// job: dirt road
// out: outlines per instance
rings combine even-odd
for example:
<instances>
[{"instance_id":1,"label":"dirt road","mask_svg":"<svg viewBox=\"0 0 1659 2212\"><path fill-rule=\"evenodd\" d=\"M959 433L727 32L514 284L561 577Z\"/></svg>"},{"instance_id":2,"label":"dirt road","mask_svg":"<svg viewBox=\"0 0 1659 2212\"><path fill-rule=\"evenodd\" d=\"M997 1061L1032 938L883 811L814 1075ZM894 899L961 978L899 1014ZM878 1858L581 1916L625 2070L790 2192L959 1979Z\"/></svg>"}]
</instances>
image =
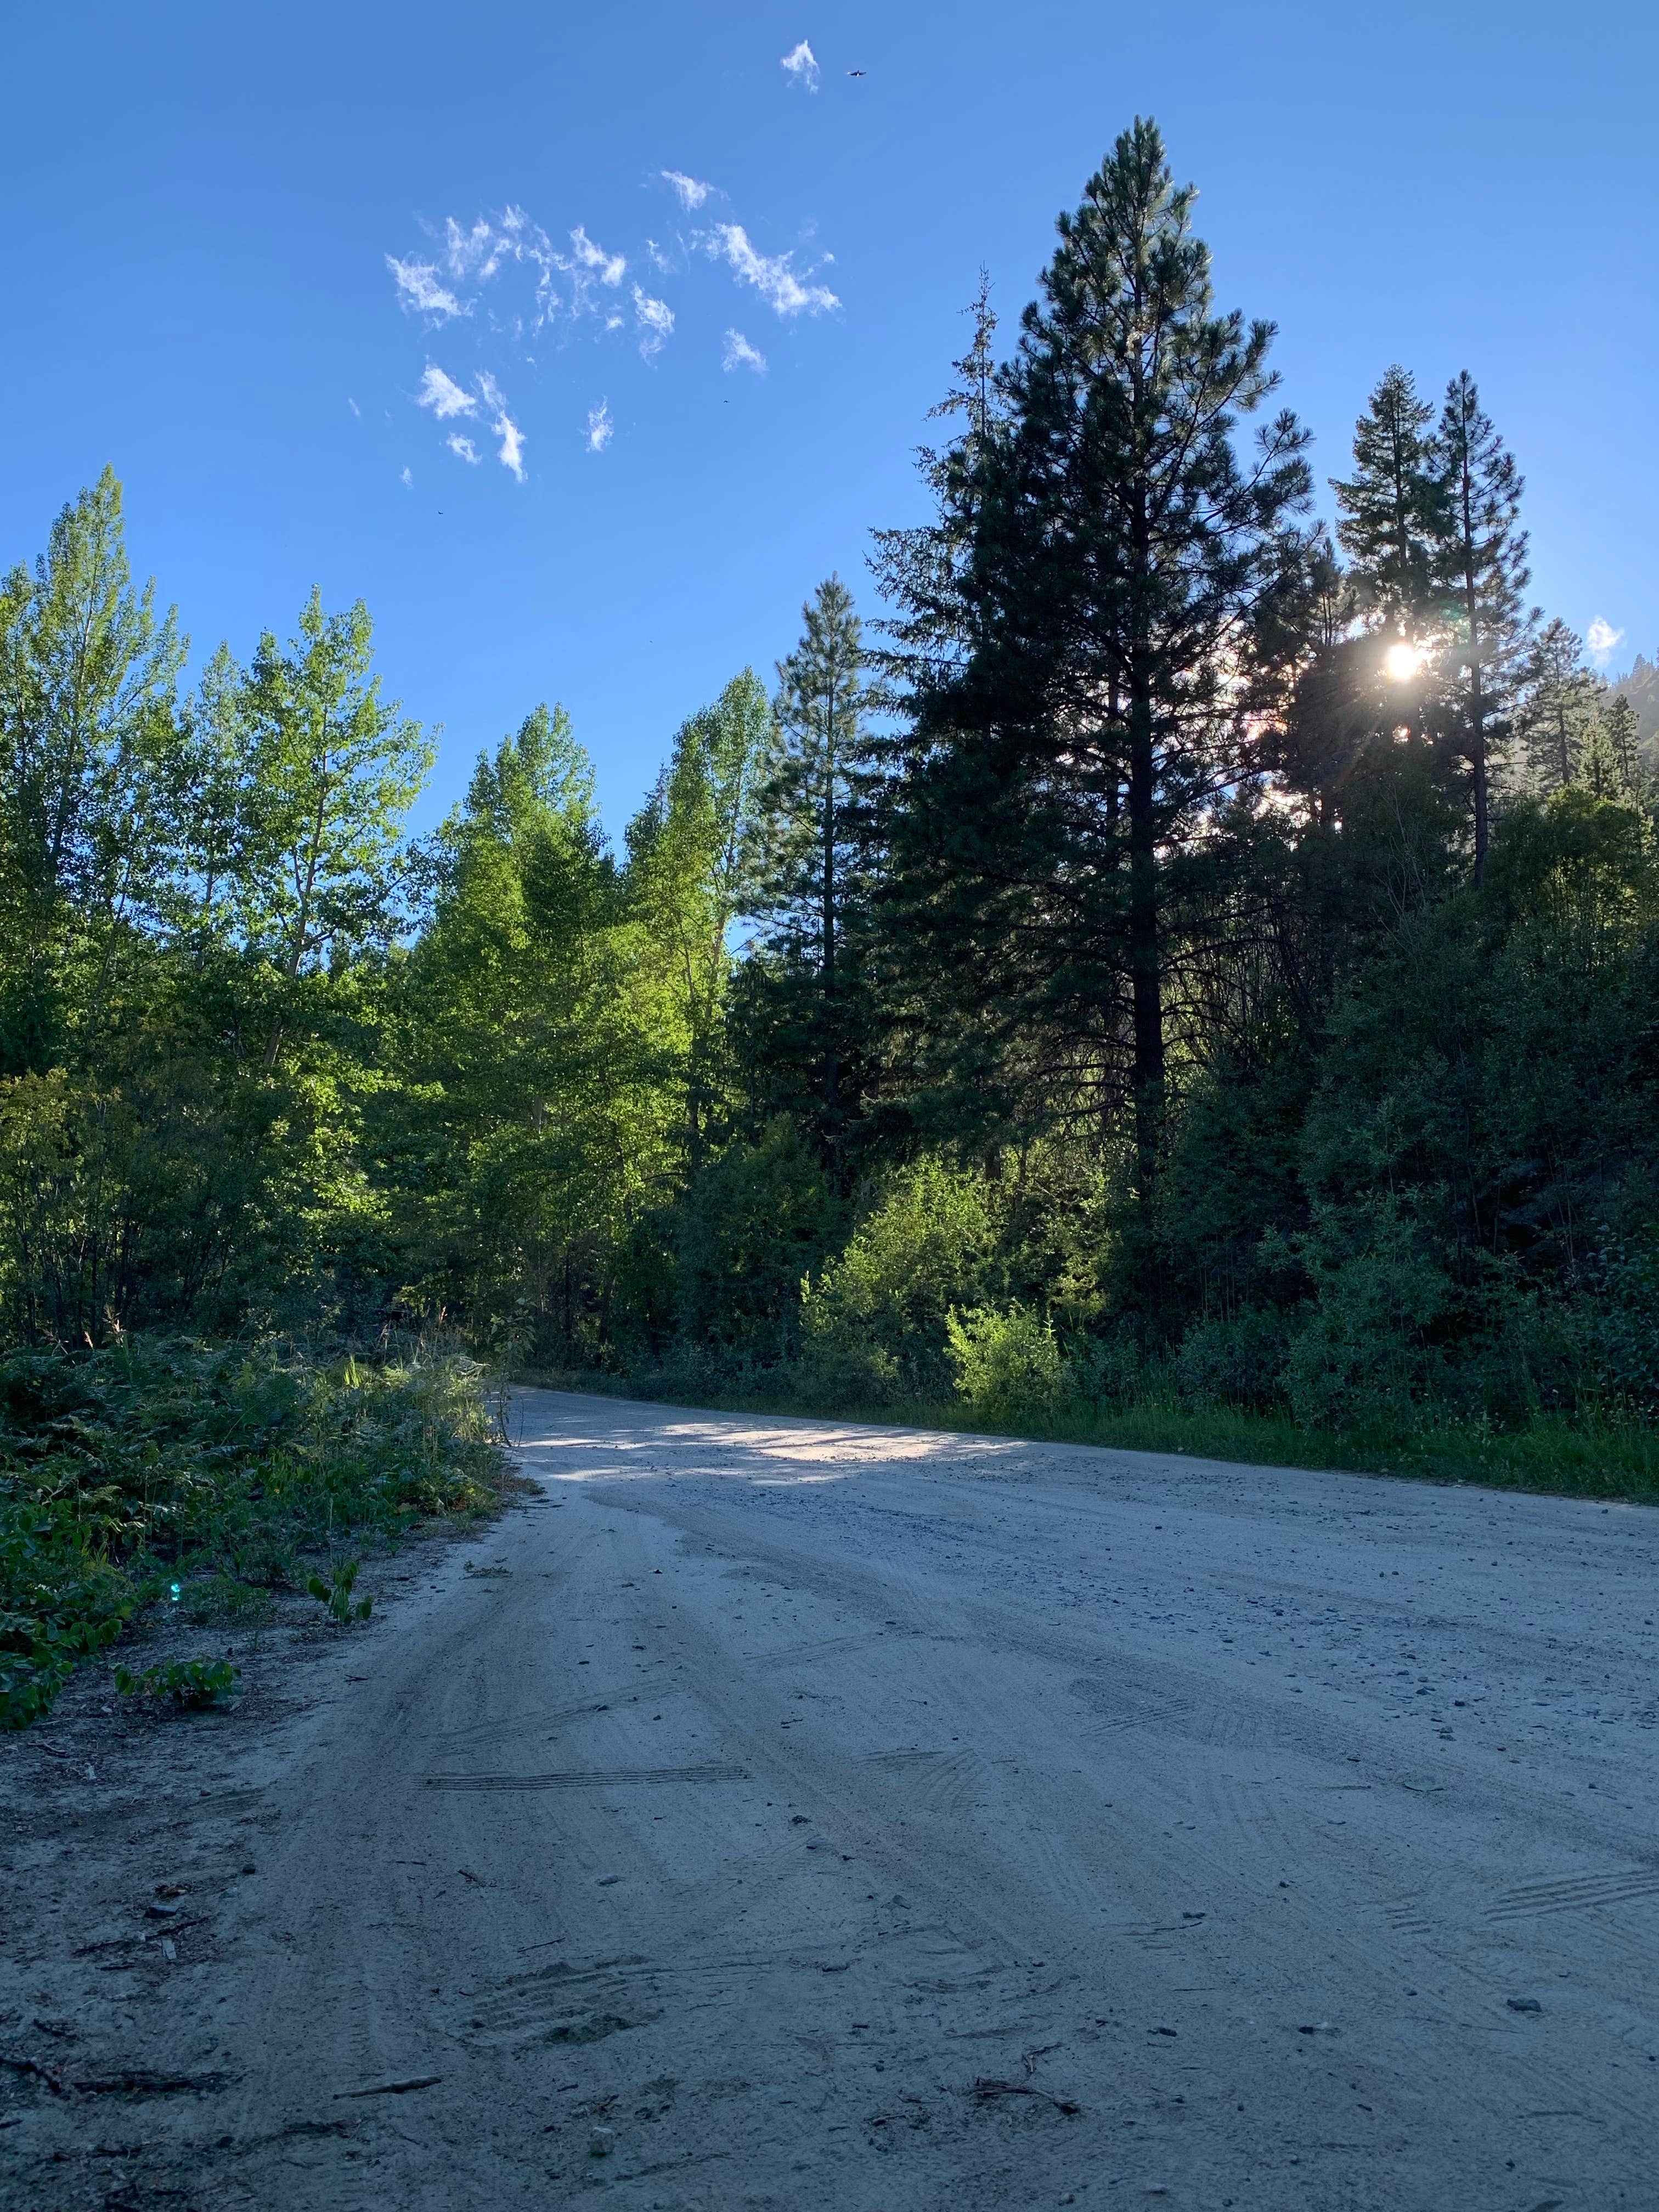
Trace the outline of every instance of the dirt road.
<instances>
[{"instance_id":1,"label":"dirt road","mask_svg":"<svg viewBox=\"0 0 1659 2212\"><path fill-rule=\"evenodd\" d=\"M251 1735L228 1720L185 1817L148 1835L142 1872L183 1888L171 1962L132 1952L132 1899L75 1903L8 1996L7 2049L45 2054L66 2094L14 2064L1 2143L9 2206L314 2208L764 2207L805 2212L1158 2203L1220 2212L1593 2212L1659 2205L1658 1516L1638 1510L1073 1449L723 1416L531 1392L519 1400L525 1466L544 1493L462 1554L432 1559L402 1604L318 1660L296 1710ZM40 2002L64 2010L79 2045L29 2040Z\"/></svg>"}]
</instances>

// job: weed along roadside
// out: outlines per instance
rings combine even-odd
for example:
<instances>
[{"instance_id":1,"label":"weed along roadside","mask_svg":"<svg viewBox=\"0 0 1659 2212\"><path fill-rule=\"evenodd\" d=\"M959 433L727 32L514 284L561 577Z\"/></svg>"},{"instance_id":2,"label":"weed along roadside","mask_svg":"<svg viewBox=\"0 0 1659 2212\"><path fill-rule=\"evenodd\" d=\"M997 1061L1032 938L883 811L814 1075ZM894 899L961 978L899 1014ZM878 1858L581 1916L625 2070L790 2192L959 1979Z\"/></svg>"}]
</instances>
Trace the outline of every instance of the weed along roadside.
<instances>
[{"instance_id":1,"label":"weed along roadside","mask_svg":"<svg viewBox=\"0 0 1659 2212\"><path fill-rule=\"evenodd\" d=\"M107 1669L118 1647L123 1656L106 1685L116 1695L196 1708L221 1702L233 1689L227 1654L198 1646L251 1642L318 1607L337 1626L368 1620L374 1598L353 1594L366 1548L384 1558L418 1530L467 1526L498 1510L511 1479L501 1448L501 1413L477 1363L452 1349L418 1346L374 1359L313 1352L287 1340L229 1347L129 1337L98 1352L13 1351L0 1367L0 1723L22 1729L47 1712L77 1666ZM132 1661L153 1646L163 1655L155 1665Z\"/></svg>"}]
</instances>

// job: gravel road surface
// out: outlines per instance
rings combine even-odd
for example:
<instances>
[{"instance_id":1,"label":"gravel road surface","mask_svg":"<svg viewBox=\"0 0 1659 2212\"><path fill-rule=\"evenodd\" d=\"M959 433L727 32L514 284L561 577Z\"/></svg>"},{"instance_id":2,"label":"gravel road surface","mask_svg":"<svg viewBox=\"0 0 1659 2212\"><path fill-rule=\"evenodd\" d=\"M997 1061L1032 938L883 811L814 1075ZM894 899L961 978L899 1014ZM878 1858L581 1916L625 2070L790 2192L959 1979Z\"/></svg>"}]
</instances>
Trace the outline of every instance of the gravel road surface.
<instances>
[{"instance_id":1,"label":"gravel road surface","mask_svg":"<svg viewBox=\"0 0 1659 2212\"><path fill-rule=\"evenodd\" d=\"M842 2212L1162 2204L1218 2212L1590 2212L1659 2206L1658 1516L1636 1510L1366 1479L523 1392L515 1410L535 1498L318 1662L310 1696L251 1743L229 1737L181 1851L198 1926L162 1983L117 1963L94 2064L187 2086L62 2094L19 2074L8 2204L45 2207L513 2208L607 2200L620 2207Z\"/></svg>"}]
</instances>

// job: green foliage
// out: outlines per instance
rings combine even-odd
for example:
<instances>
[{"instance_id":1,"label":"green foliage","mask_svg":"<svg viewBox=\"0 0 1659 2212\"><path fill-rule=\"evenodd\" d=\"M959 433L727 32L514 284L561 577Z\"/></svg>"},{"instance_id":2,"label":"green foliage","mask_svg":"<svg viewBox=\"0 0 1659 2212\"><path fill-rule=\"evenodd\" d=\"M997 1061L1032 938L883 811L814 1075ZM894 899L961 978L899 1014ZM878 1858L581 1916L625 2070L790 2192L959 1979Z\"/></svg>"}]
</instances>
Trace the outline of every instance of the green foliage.
<instances>
[{"instance_id":1,"label":"green foliage","mask_svg":"<svg viewBox=\"0 0 1659 2212\"><path fill-rule=\"evenodd\" d=\"M1321 1453L1501 1455L1533 1480L1550 1447L1586 1481L1595 1453L1645 1483L1645 1425L1659 1416L1659 885L1650 771L1653 671L1607 694L1561 623L1532 639L1517 468L1462 374L1435 424L1405 369L1388 371L1358 426L1336 536L1305 531L1305 433L1271 409L1270 325L1216 311L1209 258L1154 125L1137 120L1084 189L1006 362L984 287L950 397L954 439L922 459L936 514L879 541L893 625L875 654L838 580L819 587L772 702L748 669L688 719L620 848L606 842L590 762L561 709L538 707L477 766L464 800L425 842L407 834L431 743L380 691L368 613L308 599L286 645L267 630L246 668L222 647L185 697L178 628L130 578L112 474L64 508L43 556L0 582L0 1717L27 1720L167 1582L191 1619L244 1617L325 1556L491 1497L495 1456L477 1368L396 1348L411 1326L512 1364L676 1389L1156 1436L1319 1439ZM364 1613L344 1565L313 1582L341 1624Z\"/></svg>"},{"instance_id":2,"label":"green foliage","mask_svg":"<svg viewBox=\"0 0 1659 2212\"><path fill-rule=\"evenodd\" d=\"M623 1261L619 1284L618 1335L630 1354L678 1361L713 1359L743 1370L775 1365L792 1358L799 1343L801 1284L839 1243L846 1213L794 1123L780 1116L753 1145L733 1143L693 1177L673 1206L646 1217Z\"/></svg>"},{"instance_id":3,"label":"green foliage","mask_svg":"<svg viewBox=\"0 0 1659 2212\"><path fill-rule=\"evenodd\" d=\"M1005 1310L986 1306L959 1314L952 1308L946 1316L946 1342L957 1392L979 1413L994 1420L1039 1419L1054 1412L1063 1399L1066 1369L1050 1324L1017 1302Z\"/></svg>"},{"instance_id":4,"label":"green foliage","mask_svg":"<svg viewBox=\"0 0 1659 2212\"><path fill-rule=\"evenodd\" d=\"M207 1710L220 1705L229 1696L241 1670L224 1659L198 1659L158 1662L136 1674L121 1665L114 1669L115 1687L121 1695L169 1698L182 1710Z\"/></svg>"},{"instance_id":5,"label":"green foliage","mask_svg":"<svg viewBox=\"0 0 1659 2212\"><path fill-rule=\"evenodd\" d=\"M401 1359L318 1358L287 1340L230 1346L129 1338L102 1352L17 1351L0 1361L0 1718L18 1726L47 1709L77 1662L112 1642L146 1601L193 1577L226 1598L298 1582L304 1556L353 1529L392 1541L422 1517L489 1510L500 1495L501 1459L479 1368L460 1354L413 1352Z\"/></svg>"},{"instance_id":6,"label":"green foliage","mask_svg":"<svg viewBox=\"0 0 1659 2212\"><path fill-rule=\"evenodd\" d=\"M951 1382L946 1352L947 1319L953 1307L979 1303L997 1283L991 1202L982 1180L932 1158L897 1172L889 1187L860 1221L845 1249L805 1290L803 1301L803 1358L818 1388L831 1383L878 1403L902 1395L943 1395Z\"/></svg>"},{"instance_id":7,"label":"green foliage","mask_svg":"<svg viewBox=\"0 0 1659 2212\"><path fill-rule=\"evenodd\" d=\"M368 1595L355 1602L352 1596L361 1563L355 1559L335 1562L327 1578L314 1572L307 1577L306 1588L308 1594L323 1604L333 1620L341 1627L368 1620L373 1610L373 1597Z\"/></svg>"}]
</instances>

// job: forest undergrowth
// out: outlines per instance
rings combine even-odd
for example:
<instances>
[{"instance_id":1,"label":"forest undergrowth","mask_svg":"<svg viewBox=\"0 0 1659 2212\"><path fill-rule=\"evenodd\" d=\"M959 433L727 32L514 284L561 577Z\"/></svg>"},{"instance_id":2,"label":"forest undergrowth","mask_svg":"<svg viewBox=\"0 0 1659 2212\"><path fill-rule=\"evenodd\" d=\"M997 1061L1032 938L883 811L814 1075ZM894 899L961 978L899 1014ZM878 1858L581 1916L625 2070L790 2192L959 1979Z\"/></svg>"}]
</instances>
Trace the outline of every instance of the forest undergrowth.
<instances>
[{"instance_id":1,"label":"forest undergrowth","mask_svg":"<svg viewBox=\"0 0 1659 2212\"><path fill-rule=\"evenodd\" d=\"M368 1358L276 1338L226 1346L161 1336L73 1354L54 1348L15 1351L0 1363L0 1726L21 1727L47 1711L75 1667L149 1624L179 1619L197 1627L255 1627L272 1617L280 1596L321 1582L331 1592L355 1578L350 1552L394 1545L421 1522L482 1516L499 1508L507 1476L501 1415L479 1364L459 1351L416 1347Z\"/></svg>"}]
</instances>

